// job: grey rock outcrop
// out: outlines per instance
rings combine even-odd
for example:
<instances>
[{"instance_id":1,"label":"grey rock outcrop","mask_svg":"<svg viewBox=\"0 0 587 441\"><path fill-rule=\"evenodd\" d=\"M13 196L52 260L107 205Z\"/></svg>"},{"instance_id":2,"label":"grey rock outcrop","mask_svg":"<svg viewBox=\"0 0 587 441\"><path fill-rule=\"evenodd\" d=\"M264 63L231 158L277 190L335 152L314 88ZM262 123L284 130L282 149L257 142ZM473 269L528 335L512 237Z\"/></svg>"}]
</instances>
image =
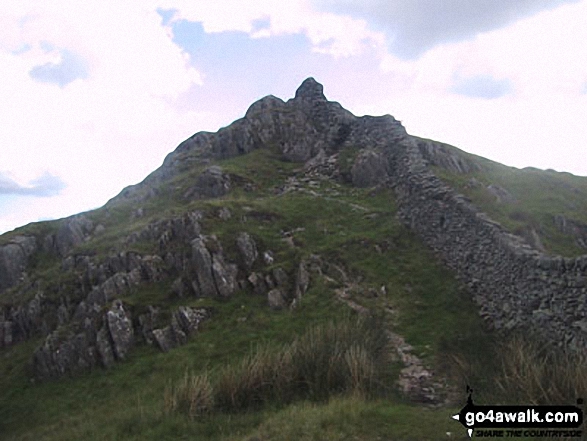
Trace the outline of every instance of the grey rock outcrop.
<instances>
[{"instance_id":1,"label":"grey rock outcrop","mask_svg":"<svg viewBox=\"0 0 587 441\"><path fill-rule=\"evenodd\" d=\"M133 346L134 334L132 323L122 304L117 300L100 320L93 320L87 318L74 327L68 327L60 328L48 335L43 344L33 354L33 368L35 377L40 380L52 379L85 371L90 370L100 365L108 367L118 360L123 360Z\"/></svg>"},{"instance_id":2,"label":"grey rock outcrop","mask_svg":"<svg viewBox=\"0 0 587 441\"><path fill-rule=\"evenodd\" d=\"M112 343L113 352L117 360L123 360L133 345L134 337L134 332L131 320L127 315L121 301L115 301L112 308L106 313L106 323Z\"/></svg>"},{"instance_id":3,"label":"grey rock outcrop","mask_svg":"<svg viewBox=\"0 0 587 441\"><path fill-rule=\"evenodd\" d=\"M298 303L307 291L310 281L310 275L308 271L306 262L302 261L298 266L295 282L294 294L294 298Z\"/></svg>"},{"instance_id":4,"label":"grey rock outcrop","mask_svg":"<svg viewBox=\"0 0 587 441\"><path fill-rule=\"evenodd\" d=\"M423 159L426 164L438 166L455 173L461 174L465 174L480 170L481 168L478 164L468 159L463 155L459 155L446 146L439 143L418 138L416 142Z\"/></svg>"},{"instance_id":5,"label":"grey rock outcrop","mask_svg":"<svg viewBox=\"0 0 587 441\"><path fill-rule=\"evenodd\" d=\"M30 294L26 291L30 291L37 292L31 300L22 304L4 308L0 307L0 348L7 347L28 339L36 335L46 335L48 332L48 321L56 321L57 309L55 305L47 304L44 297L43 293L33 286L23 288L21 294Z\"/></svg>"},{"instance_id":6,"label":"grey rock outcrop","mask_svg":"<svg viewBox=\"0 0 587 441\"><path fill-rule=\"evenodd\" d=\"M250 270L255 262L258 256L258 252L256 244L252 237L246 232L241 232L238 236L236 240L237 247L240 254L242 265L246 268L244 269Z\"/></svg>"},{"instance_id":7,"label":"grey rock outcrop","mask_svg":"<svg viewBox=\"0 0 587 441\"><path fill-rule=\"evenodd\" d=\"M280 288L274 288L269 291L267 295L268 303L269 307L274 310L284 309L287 305L287 297L284 291Z\"/></svg>"},{"instance_id":8,"label":"grey rock outcrop","mask_svg":"<svg viewBox=\"0 0 587 441\"><path fill-rule=\"evenodd\" d=\"M352 184L358 187L368 187L385 183L389 176L388 171L387 161L384 160L383 154L372 149L365 149L360 152L355 161L351 169Z\"/></svg>"},{"instance_id":9,"label":"grey rock outcrop","mask_svg":"<svg viewBox=\"0 0 587 441\"><path fill-rule=\"evenodd\" d=\"M46 251L55 253L63 257L72 249L76 246L84 242L90 235L94 228L94 223L83 215L77 215L63 220L59 228L55 234L51 234L45 237L44 242L44 247Z\"/></svg>"},{"instance_id":10,"label":"grey rock outcrop","mask_svg":"<svg viewBox=\"0 0 587 441\"><path fill-rule=\"evenodd\" d=\"M29 257L37 250L37 243L35 237L31 236L14 236L9 243L0 247L0 292L1 292L15 285L21 281L26 270Z\"/></svg>"},{"instance_id":11,"label":"grey rock outcrop","mask_svg":"<svg viewBox=\"0 0 587 441\"><path fill-rule=\"evenodd\" d=\"M164 251L171 242L188 242L197 236L201 233L201 226L199 222L203 217L203 213L198 210L188 212L181 216L154 222L151 223L140 231L133 233L126 238L126 243L129 244L141 241L157 241L160 251Z\"/></svg>"},{"instance_id":12,"label":"grey rock outcrop","mask_svg":"<svg viewBox=\"0 0 587 441\"><path fill-rule=\"evenodd\" d=\"M516 201L515 197L508 191L504 188L496 184L491 184L487 186L487 191L493 195L496 199L498 203L515 203Z\"/></svg>"},{"instance_id":13,"label":"grey rock outcrop","mask_svg":"<svg viewBox=\"0 0 587 441\"><path fill-rule=\"evenodd\" d=\"M235 264L229 264L224 261L223 253L219 244L216 245L216 251L211 253L208 249L203 238L196 238L191 242L192 250L192 262L191 271L193 275L196 294L199 296L210 297L230 297L237 288L236 277L238 269Z\"/></svg>"},{"instance_id":14,"label":"grey rock outcrop","mask_svg":"<svg viewBox=\"0 0 587 441\"><path fill-rule=\"evenodd\" d=\"M554 218L554 223L557 229L563 233L571 236L574 240L575 244L582 248L587 248L587 224L577 221L568 218L563 215L555 215Z\"/></svg>"},{"instance_id":15,"label":"grey rock outcrop","mask_svg":"<svg viewBox=\"0 0 587 441\"><path fill-rule=\"evenodd\" d=\"M221 167L217 166L209 166L197 178L195 186L191 188L186 192L185 197L193 199L210 198L215 198L223 196L229 192L231 188L231 181L229 176L223 172Z\"/></svg>"},{"instance_id":16,"label":"grey rock outcrop","mask_svg":"<svg viewBox=\"0 0 587 441\"><path fill-rule=\"evenodd\" d=\"M157 345L161 351L166 352L171 349L186 343L187 339L192 335L196 333L199 328L201 322L207 318L208 314L206 310L186 307L182 306L172 314L171 324L163 328L152 330L153 340Z\"/></svg>"}]
</instances>

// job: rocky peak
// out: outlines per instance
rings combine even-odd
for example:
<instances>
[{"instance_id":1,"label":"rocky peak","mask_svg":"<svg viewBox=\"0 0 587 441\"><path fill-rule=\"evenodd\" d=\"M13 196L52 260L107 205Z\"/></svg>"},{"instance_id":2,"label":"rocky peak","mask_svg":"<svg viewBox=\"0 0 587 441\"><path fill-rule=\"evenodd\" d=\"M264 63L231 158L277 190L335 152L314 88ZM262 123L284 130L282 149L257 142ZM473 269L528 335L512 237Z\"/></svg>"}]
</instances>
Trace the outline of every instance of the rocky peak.
<instances>
[{"instance_id":1,"label":"rocky peak","mask_svg":"<svg viewBox=\"0 0 587 441\"><path fill-rule=\"evenodd\" d=\"M305 79L295 93L295 99L300 99L312 101L327 101L323 93L323 85L319 83L312 77Z\"/></svg>"}]
</instances>

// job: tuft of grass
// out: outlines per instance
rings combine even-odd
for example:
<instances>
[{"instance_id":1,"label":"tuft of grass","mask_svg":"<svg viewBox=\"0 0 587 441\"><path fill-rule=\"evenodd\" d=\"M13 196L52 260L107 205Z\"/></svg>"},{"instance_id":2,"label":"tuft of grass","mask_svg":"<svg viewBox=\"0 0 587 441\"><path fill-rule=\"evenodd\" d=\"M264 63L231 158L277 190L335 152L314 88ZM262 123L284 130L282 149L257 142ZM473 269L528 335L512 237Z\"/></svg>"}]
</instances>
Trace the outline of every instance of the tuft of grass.
<instances>
[{"instance_id":1,"label":"tuft of grass","mask_svg":"<svg viewBox=\"0 0 587 441\"><path fill-rule=\"evenodd\" d=\"M180 412L186 414L191 418L211 412L214 407L214 399L212 387L207 372L196 376L186 371L183 378L175 387L169 386L165 389L164 396L164 410L165 414L169 414L173 412Z\"/></svg>"},{"instance_id":2,"label":"tuft of grass","mask_svg":"<svg viewBox=\"0 0 587 441\"><path fill-rule=\"evenodd\" d=\"M266 345L260 346L252 353L244 357L240 363L223 368L212 386L207 373L196 376L187 374L173 387L167 387L164 396L164 408L166 412L178 412L193 417L209 412L213 406L216 411L235 412L258 408L268 403L286 404L298 399L309 399L315 401L325 401L337 394L350 393L361 396L369 396L380 390L385 377L384 372L389 367L386 359L387 343L383 333L377 330L372 321L357 319L313 327L302 336L276 350Z\"/></svg>"},{"instance_id":3,"label":"tuft of grass","mask_svg":"<svg viewBox=\"0 0 587 441\"><path fill-rule=\"evenodd\" d=\"M544 404L572 404L579 397L584 397L587 392L587 357L583 354L546 346L529 337L516 335L502 345L500 352L501 370L496 379L496 384L502 399L519 403Z\"/></svg>"}]
</instances>

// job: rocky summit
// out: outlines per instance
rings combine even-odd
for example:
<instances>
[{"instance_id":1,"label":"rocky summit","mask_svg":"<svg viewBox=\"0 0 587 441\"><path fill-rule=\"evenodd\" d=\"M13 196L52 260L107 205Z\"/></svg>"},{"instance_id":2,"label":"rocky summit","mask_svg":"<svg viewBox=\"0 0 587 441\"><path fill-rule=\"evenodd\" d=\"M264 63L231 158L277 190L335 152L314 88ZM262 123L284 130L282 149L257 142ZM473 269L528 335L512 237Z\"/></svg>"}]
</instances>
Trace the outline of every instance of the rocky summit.
<instances>
[{"instance_id":1,"label":"rocky summit","mask_svg":"<svg viewBox=\"0 0 587 441\"><path fill-rule=\"evenodd\" d=\"M182 142L144 182L126 188L102 208L65 219L28 225L0 237L0 376L13 404L0 400L0 428L22 434L28 429L17 422L32 396L50 393L51 384L71 384L70 402L104 411L120 378L139 396L145 392L135 376L151 381L160 398L149 397L149 412L181 408L179 389L161 389L183 371L217 369L242 358L242 367L256 359L246 353L256 343L291 344L289 356L300 349L299 336L311 325L355 315L379 323L378 333L386 338L385 351L393 378L388 387L421 406L451 406L457 385L440 360L448 347L471 359L481 357L476 349L519 330L550 346L581 352L587 349L587 256L583 255L587 241L587 221L581 207L587 200L587 184L583 178L534 170L516 170L466 153L448 145L410 135L393 116L356 116L325 97L322 84L308 77L287 102L270 95L252 104L242 118L214 133L200 132ZM219 392L227 380L220 379L214 387L199 376L195 388L217 398L189 415L238 402L234 391L229 399ZM96 382L105 384L103 395L90 403L79 398L83 388ZM131 423L120 420L113 427L112 438L121 437ZM287 405L298 392L312 398L312 387L291 394L282 391L281 401ZM544 207L539 188L548 188L550 200L565 201ZM48 424L38 409L37 435ZM258 397L245 399L259 406L267 399ZM150 431L142 422L143 438ZM72 418L81 426L81 413Z\"/></svg>"}]
</instances>

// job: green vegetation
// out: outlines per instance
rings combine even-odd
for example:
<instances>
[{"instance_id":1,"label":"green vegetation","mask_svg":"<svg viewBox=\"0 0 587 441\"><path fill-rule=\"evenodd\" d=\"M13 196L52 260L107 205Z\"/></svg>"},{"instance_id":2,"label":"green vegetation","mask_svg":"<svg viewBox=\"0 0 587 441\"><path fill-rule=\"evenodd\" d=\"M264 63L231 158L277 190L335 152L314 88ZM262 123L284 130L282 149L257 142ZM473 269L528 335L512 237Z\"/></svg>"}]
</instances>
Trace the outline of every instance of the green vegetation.
<instances>
[{"instance_id":1,"label":"green vegetation","mask_svg":"<svg viewBox=\"0 0 587 441\"><path fill-rule=\"evenodd\" d=\"M315 326L292 342L275 350L269 345L259 346L254 352L243 358L240 364L224 367L212 385L209 372L197 375L186 375L178 384L165 391L165 409L167 413L179 411L193 418L215 411L234 412L260 408L268 403L283 405L298 399L310 399L314 401L326 401L335 394L353 393L362 396L389 393L388 375L390 350L387 338L376 321L363 319Z\"/></svg>"},{"instance_id":2,"label":"green vegetation","mask_svg":"<svg viewBox=\"0 0 587 441\"><path fill-rule=\"evenodd\" d=\"M558 215L587 225L587 179L567 173L550 170L545 171L532 168L516 169L467 153L448 145L439 143L453 154L466 159L480 166L481 170L465 174L457 174L440 167L433 167L434 173L458 191L471 199L474 204L510 231L523 236L533 229L538 235L546 251L551 254L572 257L587 254L587 250L577 245L571 236L562 232L556 227L554 219ZM503 188L513 197L512 201L501 202L486 188L493 184Z\"/></svg>"}]
</instances>

